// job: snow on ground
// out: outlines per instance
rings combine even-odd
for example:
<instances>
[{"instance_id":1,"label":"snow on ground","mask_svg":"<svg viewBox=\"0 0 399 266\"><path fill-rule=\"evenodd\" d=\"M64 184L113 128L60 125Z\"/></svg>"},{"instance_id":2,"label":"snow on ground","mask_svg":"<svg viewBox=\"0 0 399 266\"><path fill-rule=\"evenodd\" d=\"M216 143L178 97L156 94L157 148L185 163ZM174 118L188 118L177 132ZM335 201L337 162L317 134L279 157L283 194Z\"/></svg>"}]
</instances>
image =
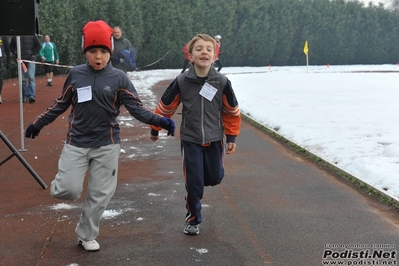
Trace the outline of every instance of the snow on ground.
<instances>
[{"instance_id":1,"label":"snow on ground","mask_svg":"<svg viewBox=\"0 0 399 266\"><path fill-rule=\"evenodd\" d=\"M221 70L231 81L242 111L253 119L324 159L395 198L399 197L399 111L399 67L395 65L353 65L349 66L318 66L276 67L272 66L262 67L226 67ZM150 86L162 80L175 78L181 70L156 70L128 73L140 95L149 93Z\"/></svg>"}]
</instances>

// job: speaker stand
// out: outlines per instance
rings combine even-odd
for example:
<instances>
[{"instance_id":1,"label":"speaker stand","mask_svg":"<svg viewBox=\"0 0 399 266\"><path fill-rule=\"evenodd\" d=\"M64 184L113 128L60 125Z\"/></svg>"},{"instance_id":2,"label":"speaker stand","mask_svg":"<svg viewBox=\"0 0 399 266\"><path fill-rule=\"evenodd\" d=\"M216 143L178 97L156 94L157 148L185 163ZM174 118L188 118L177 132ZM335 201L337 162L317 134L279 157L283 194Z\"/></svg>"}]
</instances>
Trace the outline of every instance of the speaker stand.
<instances>
[{"instance_id":1,"label":"speaker stand","mask_svg":"<svg viewBox=\"0 0 399 266\"><path fill-rule=\"evenodd\" d=\"M2 165L14 156L18 156L17 157L24 166L36 180L41 186L44 190L45 188L46 190L47 186L43 181L38 175L27 162L18 151L6 137L2 132L1 130L0 133L0 137L3 141L9 148L13 153L5 159L4 160L0 162L0 166Z\"/></svg>"}]
</instances>

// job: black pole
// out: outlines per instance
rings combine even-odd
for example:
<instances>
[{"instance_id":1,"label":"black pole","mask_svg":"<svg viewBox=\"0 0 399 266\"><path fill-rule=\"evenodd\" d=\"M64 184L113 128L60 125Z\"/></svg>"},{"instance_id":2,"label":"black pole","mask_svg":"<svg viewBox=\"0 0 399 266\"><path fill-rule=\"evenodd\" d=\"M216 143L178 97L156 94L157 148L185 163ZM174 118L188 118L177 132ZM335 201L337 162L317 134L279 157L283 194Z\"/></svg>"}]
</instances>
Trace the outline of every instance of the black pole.
<instances>
[{"instance_id":1,"label":"black pole","mask_svg":"<svg viewBox=\"0 0 399 266\"><path fill-rule=\"evenodd\" d=\"M43 181L33 169L22 156L18 151L6 137L0 130L0 137L13 153L13 154L8 157L0 163L0 166L10 159L14 156L18 156L17 157L20 161L31 174L41 186L44 190L45 188L46 190L47 186Z\"/></svg>"}]
</instances>

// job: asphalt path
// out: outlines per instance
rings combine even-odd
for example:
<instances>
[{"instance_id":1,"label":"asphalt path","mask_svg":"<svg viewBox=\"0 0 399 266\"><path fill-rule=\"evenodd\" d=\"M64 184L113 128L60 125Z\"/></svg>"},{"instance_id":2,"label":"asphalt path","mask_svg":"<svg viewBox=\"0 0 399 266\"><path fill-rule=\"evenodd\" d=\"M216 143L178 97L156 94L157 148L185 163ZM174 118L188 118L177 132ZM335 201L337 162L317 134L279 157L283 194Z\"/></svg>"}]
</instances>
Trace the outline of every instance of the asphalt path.
<instances>
[{"instance_id":1,"label":"asphalt path","mask_svg":"<svg viewBox=\"0 0 399 266\"><path fill-rule=\"evenodd\" d=\"M42 189L15 157L0 166L0 265L201 265L334 265L323 263L323 254L328 259L354 265L365 265L386 253L384 260L396 265L396 253L399 236L399 215L393 208L384 204L324 169L309 161L247 121L243 121L236 152L225 157L226 175L221 185L206 188L203 200L203 222L198 236L188 236L183 233L185 210L184 200L185 192L181 166L179 132L172 138L163 133L155 144L149 138L149 127L129 118L129 114L122 108L121 120L122 138L118 187L101 223L98 241L102 247L99 252L87 252L77 245L74 231L85 196L75 202L62 202L51 197L48 189ZM26 151L20 152L45 182L49 185L57 171L57 163L65 135L67 114L63 114L52 124L44 128L36 140L25 139ZM0 105L0 129L16 147L20 148L18 91L13 80L7 80L4 87L3 96L4 104ZM37 102L32 104L24 104L24 121L25 127L59 95L65 77L59 76L53 81L54 87L46 87L44 77L38 77ZM153 87L154 96L143 95L142 100L152 108L170 81L163 81ZM6 146L0 143L0 161L11 153ZM179 114L173 118L179 123Z\"/></svg>"}]
</instances>

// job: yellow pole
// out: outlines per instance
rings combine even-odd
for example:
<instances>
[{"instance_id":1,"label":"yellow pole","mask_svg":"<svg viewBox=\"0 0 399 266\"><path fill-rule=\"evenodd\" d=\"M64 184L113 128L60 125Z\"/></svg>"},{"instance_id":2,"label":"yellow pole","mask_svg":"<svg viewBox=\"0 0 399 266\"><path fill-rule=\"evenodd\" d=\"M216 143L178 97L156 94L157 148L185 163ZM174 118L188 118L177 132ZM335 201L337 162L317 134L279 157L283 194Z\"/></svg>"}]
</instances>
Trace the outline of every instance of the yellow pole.
<instances>
[{"instance_id":1,"label":"yellow pole","mask_svg":"<svg viewBox=\"0 0 399 266\"><path fill-rule=\"evenodd\" d=\"M306 59L307 69L307 74L308 72L308 49L309 51L308 46L308 41L306 41L304 47L303 51L306 55Z\"/></svg>"}]
</instances>

